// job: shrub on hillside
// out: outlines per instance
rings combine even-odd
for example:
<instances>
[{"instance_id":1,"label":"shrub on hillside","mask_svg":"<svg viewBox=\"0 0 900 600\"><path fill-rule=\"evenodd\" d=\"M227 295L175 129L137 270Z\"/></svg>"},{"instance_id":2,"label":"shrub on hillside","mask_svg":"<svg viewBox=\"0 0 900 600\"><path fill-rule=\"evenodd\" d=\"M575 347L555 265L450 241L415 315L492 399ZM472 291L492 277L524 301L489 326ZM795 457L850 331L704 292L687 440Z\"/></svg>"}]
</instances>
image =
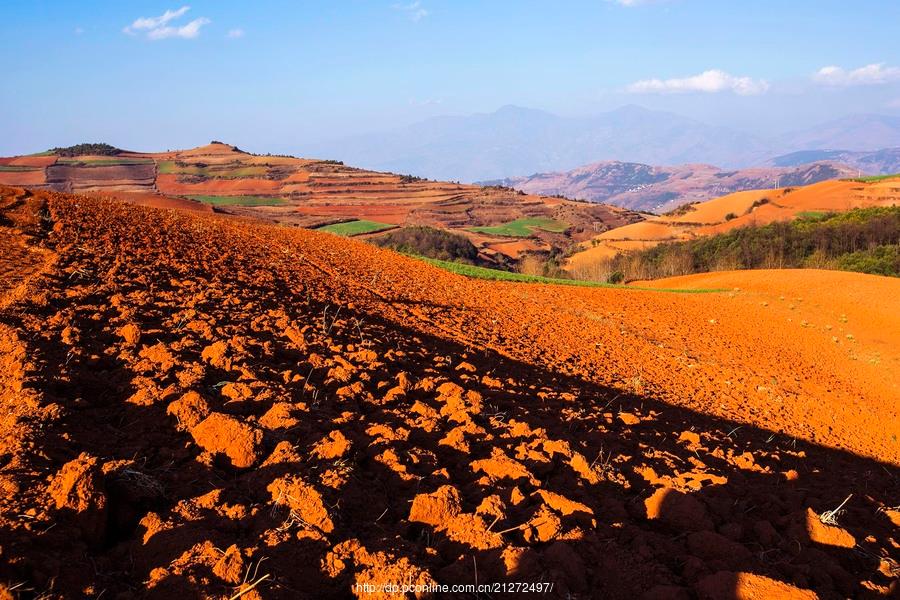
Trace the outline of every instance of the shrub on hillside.
<instances>
[{"instance_id":1,"label":"shrub on hillside","mask_svg":"<svg viewBox=\"0 0 900 600\"><path fill-rule=\"evenodd\" d=\"M426 226L411 226L392 231L382 236L372 240L375 244L402 252L420 255L441 260L458 261L475 264L478 256L478 249L464 236L444 230Z\"/></svg>"},{"instance_id":2,"label":"shrub on hillside","mask_svg":"<svg viewBox=\"0 0 900 600\"><path fill-rule=\"evenodd\" d=\"M900 276L900 245L885 245L875 247L869 250L859 251L841 256L837 261L837 268L843 270L896 277Z\"/></svg>"},{"instance_id":3,"label":"shrub on hillside","mask_svg":"<svg viewBox=\"0 0 900 600\"><path fill-rule=\"evenodd\" d=\"M64 157L70 157L86 155L116 156L124 151L106 143L83 143L67 147L57 147L50 150L51 153Z\"/></svg>"}]
</instances>

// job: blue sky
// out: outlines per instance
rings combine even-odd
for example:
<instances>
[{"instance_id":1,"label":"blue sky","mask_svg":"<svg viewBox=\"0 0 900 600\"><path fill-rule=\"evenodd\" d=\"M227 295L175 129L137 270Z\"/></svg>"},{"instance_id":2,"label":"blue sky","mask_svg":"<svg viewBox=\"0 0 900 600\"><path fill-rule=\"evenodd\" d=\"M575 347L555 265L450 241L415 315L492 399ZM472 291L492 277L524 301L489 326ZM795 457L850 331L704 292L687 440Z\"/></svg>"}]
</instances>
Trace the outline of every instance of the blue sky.
<instances>
[{"instance_id":1,"label":"blue sky","mask_svg":"<svg viewBox=\"0 0 900 600\"><path fill-rule=\"evenodd\" d=\"M771 135L855 112L900 114L900 1L760 0L751 1L703 0L468 1L464 0L336 1L178 2L5 0L0 7L0 44L5 57L0 98L0 156L84 141L107 141L123 147L151 150L195 146L216 137L255 151L303 153L305 143L403 125L436 115L488 112L510 103L567 115L589 115L629 103L676 112L711 122Z\"/></svg>"}]
</instances>

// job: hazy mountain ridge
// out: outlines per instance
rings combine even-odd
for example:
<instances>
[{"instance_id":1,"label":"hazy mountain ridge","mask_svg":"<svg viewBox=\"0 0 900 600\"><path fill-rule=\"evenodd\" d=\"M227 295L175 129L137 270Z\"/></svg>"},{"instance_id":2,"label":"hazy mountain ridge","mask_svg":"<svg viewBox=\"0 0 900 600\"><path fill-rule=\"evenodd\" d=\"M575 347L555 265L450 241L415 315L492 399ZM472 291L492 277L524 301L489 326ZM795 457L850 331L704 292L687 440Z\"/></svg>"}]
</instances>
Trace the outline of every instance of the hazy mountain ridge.
<instances>
[{"instance_id":1,"label":"hazy mountain ridge","mask_svg":"<svg viewBox=\"0 0 900 600\"><path fill-rule=\"evenodd\" d=\"M693 162L715 162L728 165L761 160L767 156L764 141L738 131L709 125L671 113L629 106L588 118L561 117L542 111L506 105L494 113L457 117L436 117L398 130L352 137L326 144L312 145L305 153L320 156L340 156L342 160L374 169L409 173L430 178L469 181L501 178L514 174L566 169L603 159L662 164Z\"/></svg>"},{"instance_id":2,"label":"hazy mountain ridge","mask_svg":"<svg viewBox=\"0 0 900 600\"><path fill-rule=\"evenodd\" d=\"M828 150L802 150L770 159L769 164L776 167L787 167L822 161L829 161L841 163L864 173L874 175L895 173L900 172L900 147L870 151Z\"/></svg>"},{"instance_id":3,"label":"hazy mountain ridge","mask_svg":"<svg viewBox=\"0 0 900 600\"><path fill-rule=\"evenodd\" d=\"M437 179L469 182L499 179L531 173L563 171L599 161L617 161L656 165L706 163L734 169L769 165L771 158L797 151L842 148L857 152L900 146L900 118L880 115L853 115L814 127L770 138L755 135L732 128L711 125L670 112L658 111L630 105L591 117L562 117L544 111L509 105L492 112L463 116L434 117L403 128L308 145L302 149L304 155L334 157L371 169L405 173Z\"/></svg>"},{"instance_id":4,"label":"hazy mountain ridge","mask_svg":"<svg viewBox=\"0 0 900 600\"><path fill-rule=\"evenodd\" d=\"M807 129L791 132L779 137L777 141L781 146L795 150L834 149L857 152L870 152L879 149L900 147L900 117L874 114L856 114L829 121Z\"/></svg>"}]
</instances>

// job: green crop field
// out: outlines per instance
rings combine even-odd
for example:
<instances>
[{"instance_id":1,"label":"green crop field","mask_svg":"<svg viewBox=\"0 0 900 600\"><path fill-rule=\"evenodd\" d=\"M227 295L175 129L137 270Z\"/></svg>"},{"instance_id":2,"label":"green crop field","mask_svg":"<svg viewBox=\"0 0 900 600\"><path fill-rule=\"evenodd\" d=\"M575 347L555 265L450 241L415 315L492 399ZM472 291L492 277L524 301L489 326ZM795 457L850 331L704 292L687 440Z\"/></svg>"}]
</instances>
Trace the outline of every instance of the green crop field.
<instances>
[{"instance_id":1,"label":"green crop field","mask_svg":"<svg viewBox=\"0 0 900 600\"><path fill-rule=\"evenodd\" d=\"M225 196L203 195L189 195L188 198L216 206L271 206L280 205L285 203L285 199L276 197L248 196Z\"/></svg>"},{"instance_id":2,"label":"green crop field","mask_svg":"<svg viewBox=\"0 0 900 600\"><path fill-rule=\"evenodd\" d=\"M0 165L0 172L24 172L35 171L40 170L40 167L36 167L19 165Z\"/></svg>"},{"instance_id":3,"label":"green crop field","mask_svg":"<svg viewBox=\"0 0 900 600\"><path fill-rule=\"evenodd\" d=\"M592 281L535 276L460 263L440 260L410 255L416 258L438 267L457 274L473 278L500 281L508 281L534 284L535 283L585 287L616 288L631 290L650 291L690 294L722 292L727 291L723 289L707 289L703 288L687 289L652 288Z\"/></svg>"},{"instance_id":4,"label":"green crop field","mask_svg":"<svg viewBox=\"0 0 900 600\"><path fill-rule=\"evenodd\" d=\"M210 165L206 166L190 165L179 166L175 161L160 161L158 167L159 174L176 174L200 176L210 178L235 179L267 175L268 167L256 165L236 167L225 165Z\"/></svg>"},{"instance_id":5,"label":"green crop field","mask_svg":"<svg viewBox=\"0 0 900 600\"><path fill-rule=\"evenodd\" d=\"M570 226L566 223L545 217L530 217L528 218L521 218L501 225L491 226L485 226L469 228L470 231L487 234L511 237L527 237L533 235L535 229L539 229L550 232L562 233Z\"/></svg>"},{"instance_id":6,"label":"green crop field","mask_svg":"<svg viewBox=\"0 0 900 600\"><path fill-rule=\"evenodd\" d=\"M882 175L872 176L868 176L848 179L844 181L850 181L864 183L871 183L896 178L900 178L900 173L895 173L893 174Z\"/></svg>"},{"instance_id":7,"label":"green crop field","mask_svg":"<svg viewBox=\"0 0 900 600\"><path fill-rule=\"evenodd\" d=\"M795 215L799 218L808 219L820 219L829 214L824 211L803 211L799 212Z\"/></svg>"},{"instance_id":8,"label":"green crop field","mask_svg":"<svg viewBox=\"0 0 900 600\"><path fill-rule=\"evenodd\" d=\"M316 228L317 231L325 231L343 236L352 236L381 231L395 227L395 225L367 220L355 220L347 222L337 223Z\"/></svg>"}]
</instances>

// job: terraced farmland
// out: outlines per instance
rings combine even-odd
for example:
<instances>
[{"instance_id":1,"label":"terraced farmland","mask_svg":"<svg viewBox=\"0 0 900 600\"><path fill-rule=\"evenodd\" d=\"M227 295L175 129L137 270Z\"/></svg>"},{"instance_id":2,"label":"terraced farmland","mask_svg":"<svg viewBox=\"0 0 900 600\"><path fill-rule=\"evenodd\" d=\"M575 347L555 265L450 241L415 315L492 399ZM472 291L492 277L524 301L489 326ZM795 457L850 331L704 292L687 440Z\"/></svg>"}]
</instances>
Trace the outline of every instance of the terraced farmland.
<instances>
[{"instance_id":1,"label":"terraced farmland","mask_svg":"<svg viewBox=\"0 0 900 600\"><path fill-rule=\"evenodd\" d=\"M0 159L0 184L22 185L85 193L131 194L134 201L154 206L176 206L194 199L232 215L292 226L315 228L353 220L358 225L339 225L336 231L352 235L373 233L392 226L425 225L453 230L469 237L481 252L482 260L504 264L527 252L547 252L555 247L557 251L611 228L641 220L641 215L614 207L517 193L512 190L419 179L414 177L356 169L334 161L248 154L221 142L192 149L155 153L126 152L104 144L90 144L58 150L64 154ZM76 155L80 147L103 155ZM527 243L510 243L510 238L529 238Z\"/></svg>"}]
</instances>

